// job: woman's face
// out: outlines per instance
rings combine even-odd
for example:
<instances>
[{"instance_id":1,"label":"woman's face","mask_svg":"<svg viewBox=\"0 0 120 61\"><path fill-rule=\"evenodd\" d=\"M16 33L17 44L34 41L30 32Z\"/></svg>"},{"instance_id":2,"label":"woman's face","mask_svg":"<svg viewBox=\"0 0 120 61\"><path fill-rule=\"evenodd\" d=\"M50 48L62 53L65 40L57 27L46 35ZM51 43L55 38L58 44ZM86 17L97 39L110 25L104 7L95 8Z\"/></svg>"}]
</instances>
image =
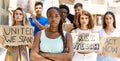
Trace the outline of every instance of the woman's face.
<instances>
[{"instance_id":1,"label":"woman's face","mask_svg":"<svg viewBox=\"0 0 120 61\"><path fill-rule=\"evenodd\" d=\"M89 21L89 17L85 15L81 15L80 18L80 22L81 26L87 26Z\"/></svg>"},{"instance_id":2,"label":"woman's face","mask_svg":"<svg viewBox=\"0 0 120 61\"><path fill-rule=\"evenodd\" d=\"M47 14L49 22L51 27L58 27L58 26L60 22L61 16L60 18L60 13L55 9L51 9L47 12L49 13Z\"/></svg>"},{"instance_id":3,"label":"woman's face","mask_svg":"<svg viewBox=\"0 0 120 61\"><path fill-rule=\"evenodd\" d=\"M111 14L107 14L105 17L105 23L108 25L113 25L113 20L114 22L113 16Z\"/></svg>"},{"instance_id":4,"label":"woman's face","mask_svg":"<svg viewBox=\"0 0 120 61\"><path fill-rule=\"evenodd\" d=\"M23 21L23 15L22 11L18 10L16 10L14 16L15 21Z\"/></svg>"}]
</instances>

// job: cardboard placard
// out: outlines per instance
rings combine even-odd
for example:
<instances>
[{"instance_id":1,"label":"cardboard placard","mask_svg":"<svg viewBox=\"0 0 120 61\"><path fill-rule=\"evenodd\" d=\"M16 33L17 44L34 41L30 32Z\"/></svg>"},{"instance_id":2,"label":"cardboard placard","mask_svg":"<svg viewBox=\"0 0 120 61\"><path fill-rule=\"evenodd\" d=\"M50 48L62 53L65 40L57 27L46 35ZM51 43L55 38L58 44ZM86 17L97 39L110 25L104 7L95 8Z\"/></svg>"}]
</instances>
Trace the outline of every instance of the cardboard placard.
<instances>
[{"instance_id":1,"label":"cardboard placard","mask_svg":"<svg viewBox=\"0 0 120 61\"><path fill-rule=\"evenodd\" d=\"M102 51L105 55L109 56L113 56L118 57L120 54L120 37L103 37L100 39L100 43Z\"/></svg>"},{"instance_id":2,"label":"cardboard placard","mask_svg":"<svg viewBox=\"0 0 120 61\"><path fill-rule=\"evenodd\" d=\"M74 1L76 0L59 0L60 4L65 3L70 4L74 4Z\"/></svg>"},{"instance_id":3,"label":"cardboard placard","mask_svg":"<svg viewBox=\"0 0 120 61\"><path fill-rule=\"evenodd\" d=\"M63 22L63 30L67 32L71 32L74 27L73 28L73 24L64 24Z\"/></svg>"},{"instance_id":4,"label":"cardboard placard","mask_svg":"<svg viewBox=\"0 0 120 61\"><path fill-rule=\"evenodd\" d=\"M2 32L4 39L4 43L2 44L12 46L25 45L31 44L33 41L33 27L31 26L2 26Z\"/></svg>"},{"instance_id":5,"label":"cardboard placard","mask_svg":"<svg viewBox=\"0 0 120 61\"><path fill-rule=\"evenodd\" d=\"M74 43L74 49L77 50L78 52L93 52L99 50L99 34L98 33L82 33L82 34L78 34L78 35L73 34L75 35L74 37L73 40L77 40L73 42ZM76 39L76 37L78 38ZM75 37L75 36L77 36ZM74 39L75 38L75 39Z\"/></svg>"}]
</instances>

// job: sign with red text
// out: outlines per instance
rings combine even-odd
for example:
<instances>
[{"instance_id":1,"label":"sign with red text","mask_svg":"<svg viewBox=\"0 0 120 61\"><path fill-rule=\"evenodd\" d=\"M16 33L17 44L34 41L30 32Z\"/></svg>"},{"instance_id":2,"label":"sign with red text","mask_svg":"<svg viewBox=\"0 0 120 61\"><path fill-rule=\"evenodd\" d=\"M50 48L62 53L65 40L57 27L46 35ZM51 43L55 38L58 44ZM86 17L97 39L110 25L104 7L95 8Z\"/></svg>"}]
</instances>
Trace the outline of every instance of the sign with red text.
<instances>
[{"instance_id":1,"label":"sign with red text","mask_svg":"<svg viewBox=\"0 0 120 61\"><path fill-rule=\"evenodd\" d=\"M120 56L120 37L105 37L107 38L103 37L100 39L100 43L102 51L105 55L109 56L113 56L117 57Z\"/></svg>"},{"instance_id":2,"label":"sign with red text","mask_svg":"<svg viewBox=\"0 0 120 61\"><path fill-rule=\"evenodd\" d=\"M31 26L2 26L2 32L4 40L4 45L14 46L23 45L27 45L32 43L33 41L33 27Z\"/></svg>"},{"instance_id":3,"label":"sign with red text","mask_svg":"<svg viewBox=\"0 0 120 61\"><path fill-rule=\"evenodd\" d=\"M79 52L92 52L100 50L99 49L99 34L97 33L81 33L83 34L78 34L76 41L74 41L74 49L78 51Z\"/></svg>"}]
</instances>

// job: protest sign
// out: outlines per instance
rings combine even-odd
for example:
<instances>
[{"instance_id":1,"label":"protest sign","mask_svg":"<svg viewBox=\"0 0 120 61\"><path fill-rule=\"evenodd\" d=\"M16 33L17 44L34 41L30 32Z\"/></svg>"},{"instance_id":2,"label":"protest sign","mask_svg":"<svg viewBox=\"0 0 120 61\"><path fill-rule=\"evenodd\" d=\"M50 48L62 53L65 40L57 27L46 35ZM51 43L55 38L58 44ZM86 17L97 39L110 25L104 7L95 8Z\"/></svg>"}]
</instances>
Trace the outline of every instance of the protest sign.
<instances>
[{"instance_id":1,"label":"protest sign","mask_svg":"<svg viewBox=\"0 0 120 61\"><path fill-rule=\"evenodd\" d=\"M74 4L74 1L76 0L59 0L60 4L65 3L70 4Z\"/></svg>"},{"instance_id":2,"label":"protest sign","mask_svg":"<svg viewBox=\"0 0 120 61\"><path fill-rule=\"evenodd\" d=\"M100 45L103 53L108 56L113 56L118 57L120 54L120 43L119 45L120 41L120 37L102 37L100 40Z\"/></svg>"},{"instance_id":3,"label":"protest sign","mask_svg":"<svg viewBox=\"0 0 120 61\"><path fill-rule=\"evenodd\" d=\"M63 23L63 30L67 32L71 32L74 27L73 28L73 24L67 24Z\"/></svg>"},{"instance_id":4,"label":"protest sign","mask_svg":"<svg viewBox=\"0 0 120 61\"><path fill-rule=\"evenodd\" d=\"M76 33L71 33L73 42L73 47L75 47L75 44L77 40L78 36L78 34Z\"/></svg>"},{"instance_id":5,"label":"protest sign","mask_svg":"<svg viewBox=\"0 0 120 61\"><path fill-rule=\"evenodd\" d=\"M2 32L4 39L4 43L2 44L12 46L25 45L31 44L33 41L33 27L31 26L2 26Z\"/></svg>"},{"instance_id":6,"label":"protest sign","mask_svg":"<svg viewBox=\"0 0 120 61\"><path fill-rule=\"evenodd\" d=\"M78 51L79 52L93 52L99 50L99 34L97 33L81 33L83 34L78 34L77 37L76 41L72 42L74 43L74 49Z\"/></svg>"}]
</instances>

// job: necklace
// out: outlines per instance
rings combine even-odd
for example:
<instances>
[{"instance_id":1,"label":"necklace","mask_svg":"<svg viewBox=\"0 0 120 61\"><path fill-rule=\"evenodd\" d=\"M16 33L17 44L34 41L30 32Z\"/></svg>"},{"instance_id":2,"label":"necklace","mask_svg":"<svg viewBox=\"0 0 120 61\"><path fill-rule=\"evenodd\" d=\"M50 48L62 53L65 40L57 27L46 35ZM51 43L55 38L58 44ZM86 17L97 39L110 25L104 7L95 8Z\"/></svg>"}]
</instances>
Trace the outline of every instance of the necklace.
<instances>
[{"instance_id":1,"label":"necklace","mask_svg":"<svg viewBox=\"0 0 120 61\"><path fill-rule=\"evenodd\" d=\"M49 32L54 33L58 32L58 30L54 30L48 29Z\"/></svg>"},{"instance_id":2,"label":"necklace","mask_svg":"<svg viewBox=\"0 0 120 61\"><path fill-rule=\"evenodd\" d=\"M59 31L53 31L49 30L49 32L55 33Z\"/></svg>"},{"instance_id":3,"label":"necklace","mask_svg":"<svg viewBox=\"0 0 120 61\"><path fill-rule=\"evenodd\" d=\"M114 29L108 30L110 29L105 29L105 32L108 34L110 34L114 32Z\"/></svg>"}]
</instances>

